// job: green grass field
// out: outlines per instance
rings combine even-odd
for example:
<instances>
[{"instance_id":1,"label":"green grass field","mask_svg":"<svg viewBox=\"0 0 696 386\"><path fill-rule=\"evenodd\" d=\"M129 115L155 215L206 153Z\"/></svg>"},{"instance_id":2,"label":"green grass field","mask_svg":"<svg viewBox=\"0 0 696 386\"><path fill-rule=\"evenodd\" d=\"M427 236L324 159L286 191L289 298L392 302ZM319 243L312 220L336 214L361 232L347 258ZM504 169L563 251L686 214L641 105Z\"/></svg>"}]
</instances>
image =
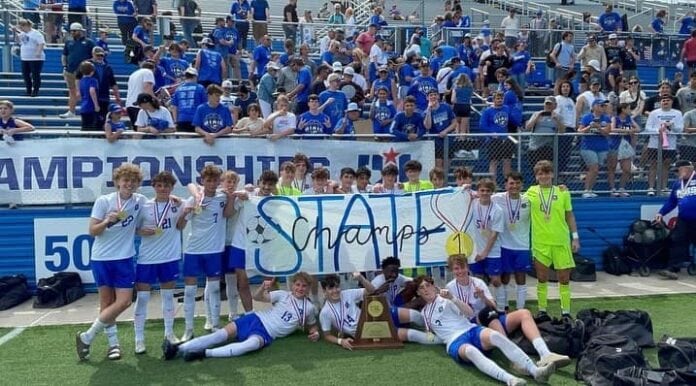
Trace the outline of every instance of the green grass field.
<instances>
[{"instance_id":1,"label":"green grass field","mask_svg":"<svg viewBox=\"0 0 696 386\"><path fill-rule=\"evenodd\" d=\"M0 347L0 384L5 385L200 385L301 385L406 385L416 383L426 385L497 385L498 383L482 375L473 367L459 366L446 356L442 346L421 346L408 343L404 349L372 351L349 352L323 342L311 343L301 333L276 341L271 346L253 354L233 359L211 359L189 363L182 360L161 361L162 321L149 321L146 333L148 353L138 356L133 355L133 331L131 323L121 323L119 333L124 356L119 362L106 360L106 341L103 335L95 339L89 362L79 363L74 350L74 333L85 326L58 326L29 328L17 337ZM603 309L624 309L635 308L645 310L651 314L656 341L664 334L679 336L693 336L696 329L696 310L691 303L695 298L692 294L633 298L591 299L574 301L574 310L591 307ZM577 385L573 377L574 364L557 372L551 379L551 385ZM656 349L648 349L645 356L657 367ZM506 368L510 368L497 352L493 357ZM176 330L179 334L183 331L183 321L177 321ZM9 329L0 329L0 336L7 333ZM195 331L202 334L202 324Z\"/></svg>"}]
</instances>

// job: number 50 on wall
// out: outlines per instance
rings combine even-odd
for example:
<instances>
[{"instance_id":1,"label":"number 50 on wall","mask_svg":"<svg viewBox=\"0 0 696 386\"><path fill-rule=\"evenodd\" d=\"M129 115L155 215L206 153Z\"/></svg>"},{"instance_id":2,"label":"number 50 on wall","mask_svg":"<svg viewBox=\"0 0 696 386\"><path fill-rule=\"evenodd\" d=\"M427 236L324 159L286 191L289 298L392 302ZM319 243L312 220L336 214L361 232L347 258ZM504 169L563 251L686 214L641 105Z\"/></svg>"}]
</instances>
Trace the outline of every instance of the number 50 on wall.
<instances>
[{"instance_id":1,"label":"number 50 on wall","mask_svg":"<svg viewBox=\"0 0 696 386\"><path fill-rule=\"evenodd\" d=\"M87 234L89 218L35 218L34 223L34 249L36 279L52 276L57 272L71 271L79 273L83 283L94 283L93 277L90 266L90 251L94 238Z\"/></svg>"}]
</instances>

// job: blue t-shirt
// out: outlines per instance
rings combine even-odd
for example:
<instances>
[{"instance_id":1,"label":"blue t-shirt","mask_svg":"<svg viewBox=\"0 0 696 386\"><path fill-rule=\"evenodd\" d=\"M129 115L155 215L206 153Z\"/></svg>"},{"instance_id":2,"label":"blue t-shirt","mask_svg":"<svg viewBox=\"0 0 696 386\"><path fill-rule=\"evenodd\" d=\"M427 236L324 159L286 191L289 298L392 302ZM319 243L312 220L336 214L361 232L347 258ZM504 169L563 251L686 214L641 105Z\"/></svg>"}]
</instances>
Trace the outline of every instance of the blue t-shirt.
<instances>
[{"instance_id":1,"label":"blue t-shirt","mask_svg":"<svg viewBox=\"0 0 696 386\"><path fill-rule=\"evenodd\" d=\"M334 132L339 128L343 127L342 135L350 135L355 134L354 121L350 120L347 116L340 119L334 130ZM342 140L355 140L356 138L352 136L348 137L345 136L340 138Z\"/></svg>"},{"instance_id":2,"label":"blue t-shirt","mask_svg":"<svg viewBox=\"0 0 696 386\"><path fill-rule=\"evenodd\" d=\"M138 22L134 16L135 10L133 3L129 0L122 1L120 0L116 0L113 4L113 10L117 17L117 24L121 25L124 24L134 24Z\"/></svg>"},{"instance_id":3,"label":"blue t-shirt","mask_svg":"<svg viewBox=\"0 0 696 386\"><path fill-rule=\"evenodd\" d=\"M445 60L441 57L435 57L435 56L430 59L430 65L431 73L436 75L444 61Z\"/></svg>"},{"instance_id":4,"label":"blue t-shirt","mask_svg":"<svg viewBox=\"0 0 696 386\"><path fill-rule=\"evenodd\" d=\"M178 87L171 99L171 105L177 107L177 123L184 122L192 122L194 116L198 107L207 102L207 95L204 87L198 83L192 82L185 82Z\"/></svg>"},{"instance_id":5,"label":"blue t-shirt","mask_svg":"<svg viewBox=\"0 0 696 386\"><path fill-rule=\"evenodd\" d=\"M251 10L251 6L247 0L243 0L242 2L234 2L231 7L230 14L235 16L236 23L248 23L247 18L248 18L248 14Z\"/></svg>"},{"instance_id":6,"label":"blue t-shirt","mask_svg":"<svg viewBox=\"0 0 696 386\"><path fill-rule=\"evenodd\" d=\"M326 62L327 64L332 65L334 61L334 56L332 52L329 51L325 51L321 56L321 60L322 62Z\"/></svg>"},{"instance_id":7,"label":"blue t-shirt","mask_svg":"<svg viewBox=\"0 0 696 386\"><path fill-rule=\"evenodd\" d=\"M479 124L480 130L484 133L494 133L499 134L508 132L508 124L511 120L509 108L504 105L503 106L497 107L492 106L485 109L481 115Z\"/></svg>"},{"instance_id":8,"label":"blue t-shirt","mask_svg":"<svg viewBox=\"0 0 696 386\"><path fill-rule=\"evenodd\" d=\"M227 127L231 127L233 123L232 117L228 108L219 103L217 107L213 108L207 103L205 103L197 107L192 123L195 127L199 127L203 130L209 133L216 133Z\"/></svg>"},{"instance_id":9,"label":"blue t-shirt","mask_svg":"<svg viewBox=\"0 0 696 386\"><path fill-rule=\"evenodd\" d=\"M250 6L251 4L252 14L253 20L266 20L266 11L269 7L268 1L264 0L252 0Z\"/></svg>"},{"instance_id":10,"label":"blue t-shirt","mask_svg":"<svg viewBox=\"0 0 696 386\"><path fill-rule=\"evenodd\" d=\"M473 87L471 86L467 86L463 87L456 87L456 98L454 102L456 104L465 104L470 105L471 103L471 98L473 94Z\"/></svg>"},{"instance_id":11,"label":"blue t-shirt","mask_svg":"<svg viewBox=\"0 0 696 386\"><path fill-rule=\"evenodd\" d=\"M391 86L392 82L391 78L388 77L383 80L381 78L377 78L373 83L373 86L374 90L378 90L382 88L386 89L387 93L387 99L389 100L393 100L393 98Z\"/></svg>"},{"instance_id":12,"label":"blue t-shirt","mask_svg":"<svg viewBox=\"0 0 696 386\"><path fill-rule=\"evenodd\" d=\"M92 88L94 88L98 95L99 86L98 88L98 80L93 76L83 76L80 80L79 84L79 88L81 97L81 102L80 107L81 113L90 113L95 111L95 106L91 97L89 90Z\"/></svg>"},{"instance_id":13,"label":"blue t-shirt","mask_svg":"<svg viewBox=\"0 0 696 386\"><path fill-rule=\"evenodd\" d=\"M458 56L458 53L454 46L447 45L442 45L438 47L442 50L442 54L441 58L443 62L445 62L450 59L456 56Z\"/></svg>"},{"instance_id":14,"label":"blue t-shirt","mask_svg":"<svg viewBox=\"0 0 696 386\"><path fill-rule=\"evenodd\" d=\"M309 69L307 67L303 67L298 71L297 80L297 84L303 84L304 88L296 95L296 102L307 102L309 96L312 80L312 76Z\"/></svg>"},{"instance_id":15,"label":"blue t-shirt","mask_svg":"<svg viewBox=\"0 0 696 386\"><path fill-rule=\"evenodd\" d=\"M181 58L178 59L170 57L164 57L160 59L160 65L164 68L165 76L165 84L172 84L176 83L176 80L182 78L186 69L188 68L189 64L185 59Z\"/></svg>"},{"instance_id":16,"label":"blue t-shirt","mask_svg":"<svg viewBox=\"0 0 696 386\"><path fill-rule=\"evenodd\" d=\"M434 78L430 77L425 77L419 76L414 79L408 91L408 95L414 96L416 99L416 108L421 111L425 110L428 104L427 97L430 90L438 90L438 86L437 82Z\"/></svg>"},{"instance_id":17,"label":"blue t-shirt","mask_svg":"<svg viewBox=\"0 0 696 386\"><path fill-rule=\"evenodd\" d=\"M510 74L516 75L525 73L529 62L531 58L530 54L526 50L521 52L517 52L513 53L511 57L512 65L510 69Z\"/></svg>"},{"instance_id":18,"label":"blue t-shirt","mask_svg":"<svg viewBox=\"0 0 696 386\"><path fill-rule=\"evenodd\" d=\"M230 41L231 44L227 47L228 51L227 54L233 55L237 54L237 47L239 40L239 34L238 30L234 27L226 27L225 32L224 39Z\"/></svg>"},{"instance_id":19,"label":"blue t-shirt","mask_svg":"<svg viewBox=\"0 0 696 386\"><path fill-rule=\"evenodd\" d=\"M143 27L142 25L137 25L133 31L134 36L135 35L142 41L147 45L151 45L150 36L150 32L144 28Z\"/></svg>"},{"instance_id":20,"label":"blue t-shirt","mask_svg":"<svg viewBox=\"0 0 696 386\"><path fill-rule=\"evenodd\" d=\"M656 33L664 33L664 24L665 24L664 20L663 20L659 18L655 18L651 23L651 25L653 29Z\"/></svg>"},{"instance_id":21,"label":"blue t-shirt","mask_svg":"<svg viewBox=\"0 0 696 386\"><path fill-rule=\"evenodd\" d=\"M242 99L241 97L236 98L233 103L233 106L239 109L239 118L247 117L248 106L254 103L258 104L258 97L255 92L251 91L246 99Z\"/></svg>"},{"instance_id":22,"label":"blue t-shirt","mask_svg":"<svg viewBox=\"0 0 696 386\"><path fill-rule=\"evenodd\" d=\"M623 119L618 115L614 117L616 123L616 127L624 130L629 133L632 128L632 119L630 115L628 115ZM612 135L609 137L610 145L609 145L612 150L617 150L619 147L622 139L624 139L630 143L631 139L631 134L625 135Z\"/></svg>"},{"instance_id":23,"label":"blue t-shirt","mask_svg":"<svg viewBox=\"0 0 696 386\"><path fill-rule=\"evenodd\" d=\"M431 111L432 125L430 131L431 134L437 134L441 132L450 126L455 117L452 108L448 104L444 103L440 103L437 109Z\"/></svg>"},{"instance_id":24,"label":"blue t-shirt","mask_svg":"<svg viewBox=\"0 0 696 386\"><path fill-rule=\"evenodd\" d=\"M383 126L380 122L387 119L393 119L397 113L395 106L388 99L387 103L382 103L378 101L374 102L372 107L373 111L372 121L373 125L373 132L376 134L386 134L390 133L391 122Z\"/></svg>"},{"instance_id":25,"label":"blue t-shirt","mask_svg":"<svg viewBox=\"0 0 696 386\"><path fill-rule=\"evenodd\" d=\"M681 21L681 25L679 30L679 34L682 35L690 35L692 30L694 29L694 25L696 24L696 20L693 17L689 16L685 16Z\"/></svg>"},{"instance_id":26,"label":"blue t-shirt","mask_svg":"<svg viewBox=\"0 0 696 386\"><path fill-rule=\"evenodd\" d=\"M322 105L330 98L334 98L334 102L330 104L325 108L323 112L328 115L331 121L332 125L332 129L335 128L338 122L343 116L348 103L347 99L344 93L341 91L324 90L319 96L320 105Z\"/></svg>"},{"instance_id":27,"label":"blue t-shirt","mask_svg":"<svg viewBox=\"0 0 696 386\"><path fill-rule=\"evenodd\" d=\"M401 86L408 86L412 83L410 81L406 80L406 77L410 77L414 78L415 77L415 73L414 69L411 64L404 64L399 68L398 73L399 73L398 80L398 85Z\"/></svg>"},{"instance_id":28,"label":"blue t-shirt","mask_svg":"<svg viewBox=\"0 0 696 386\"><path fill-rule=\"evenodd\" d=\"M581 150L590 150L598 152L604 152L609 150L609 142L606 136L599 134L591 134L582 137ZM594 121L599 122L602 128L610 125L611 121L610 117L604 114L597 118L592 113L588 113L581 118L581 125L584 126L590 125Z\"/></svg>"},{"instance_id":29,"label":"blue t-shirt","mask_svg":"<svg viewBox=\"0 0 696 386\"><path fill-rule=\"evenodd\" d=\"M416 133L418 138L422 138L425 134L425 128L423 125L423 117L419 112L414 112L410 117L406 115L404 111L397 113L390 129L390 133L395 136L396 141L408 141L408 135Z\"/></svg>"},{"instance_id":30,"label":"blue t-shirt","mask_svg":"<svg viewBox=\"0 0 696 386\"><path fill-rule=\"evenodd\" d=\"M622 22L621 21L621 16L616 12L612 12L606 13L606 12L599 15L598 23L604 31L611 32L616 31L621 29Z\"/></svg>"},{"instance_id":31,"label":"blue t-shirt","mask_svg":"<svg viewBox=\"0 0 696 386\"><path fill-rule=\"evenodd\" d=\"M122 132L127 130L128 126L126 125L126 121L120 120L115 122L109 118L108 123L110 124L112 132Z\"/></svg>"},{"instance_id":32,"label":"blue t-shirt","mask_svg":"<svg viewBox=\"0 0 696 386\"><path fill-rule=\"evenodd\" d=\"M332 127L326 127L325 122L330 119L327 115L323 113L318 113L316 116L309 111L301 114L297 122L296 134L304 135L307 134L325 134L329 135L333 133Z\"/></svg>"},{"instance_id":33,"label":"blue t-shirt","mask_svg":"<svg viewBox=\"0 0 696 386\"><path fill-rule=\"evenodd\" d=\"M464 75L469 77L473 84L473 77L471 69L465 65L461 65L452 71L447 83L447 88L450 89L456 84L456 80L458 79L460 75Z\"/></svg>"},{"instance_id":34,"label":"blue t-shirt","mask_svg":"<svg viewBox=\"0 0 696 386\"><path fill-rule=\"evenodd\" d=\"M258 45L253 52L253 58L256 63L255 71L257 76L260 78L266 71L266 66L270 61L271 57L271 53L270 48L263 45Z\"/></svg>"},{"instance_id":35,"label":"blue t-shirt","mask_svg":"<svg viewBox=\"0 0 696 386\"><path fill-rule=\"evenodd\" d=\"M678 207L678 218L685 220L692 221L696 220L696 178L692 178L690 183L688 179L675 181L672 186L671 194L659 212L663 216L671 212L674 208ZM682 184L686 185L682 190Z\"/></svg>"},{"instance_id":36,"label":"blue t-shirt","mask_svg":"<svg viewBox=\"0 0 696 386\"><path fill-rule=\"evenodd\" d=\"M72 73L76 72L81 62L90 59L92 56L92 50L94 46L94 42L91 40L83 37L76 40L69 40L65 42L63 50L63 55L67 57L67 71Z\"/></svg>"},{"instance_id":37,"label":"blue t-shirt","mask_svg":"<svg viewBox=\"0 0 696 386\"><path fill-rule=\"evenodd\" d=\"M221 64L223 59L219 52L208 49L204 49L200 51L201 64L200 62L198 81L209 81L218 84L222 83Z\"/></svg>"}]
</instances>

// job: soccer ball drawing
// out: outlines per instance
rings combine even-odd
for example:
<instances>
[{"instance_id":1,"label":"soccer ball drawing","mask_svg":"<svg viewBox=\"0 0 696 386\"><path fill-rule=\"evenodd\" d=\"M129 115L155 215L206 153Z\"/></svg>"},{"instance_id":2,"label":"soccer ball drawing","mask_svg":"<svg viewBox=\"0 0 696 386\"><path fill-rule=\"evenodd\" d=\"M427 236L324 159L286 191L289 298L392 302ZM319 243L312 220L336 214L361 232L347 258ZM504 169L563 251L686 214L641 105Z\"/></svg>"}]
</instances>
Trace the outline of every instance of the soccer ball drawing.
<instances>
[{"instance_id":1,"label":"soccer ball drawing","mask_svg":"<svg viewBox=\"0 0 696 386\"><path fill-rule=\"evenodd\" d=\"M249 220L246 226L246 231L248 239L251 243L259 245L264 244L270 242L274 240L276 236L276 232L261 216L257 215Z\"/></svg>"}]
</instances>

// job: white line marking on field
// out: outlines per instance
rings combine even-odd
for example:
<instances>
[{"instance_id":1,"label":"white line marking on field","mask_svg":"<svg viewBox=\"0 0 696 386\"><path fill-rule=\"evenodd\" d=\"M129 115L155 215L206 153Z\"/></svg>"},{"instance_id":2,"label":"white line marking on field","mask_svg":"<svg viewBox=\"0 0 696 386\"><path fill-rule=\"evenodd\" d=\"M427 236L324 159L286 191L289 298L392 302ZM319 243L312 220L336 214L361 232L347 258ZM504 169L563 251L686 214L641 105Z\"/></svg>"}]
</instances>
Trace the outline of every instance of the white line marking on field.
<instances>
[{"instance_id":1,"label":"white line marking on field","mask_svg":"<svg viewBox=\"0 0 696 386\"><path fill-rule=\"evenodd\" d=\"M16 315L35 315L39 312L35 311L18 311L13 313Z\"/></svg>"},{"instance_id":2,"label":"white line marking on field","mask_svg":"<svg viewBox=\"0 0 696 386\"><path fill-rule=\"evenodd\" d=\"M1 337L0 338L0 346L1 346L9 341L22 333L25 329L25 327L16 327L8 333Z\"/></svg>"},{"instance_id":3,"label":"white line marking on field","mask_svg":"<svg viewBox=\"0 0 696 386\"><path fill-rule=\"evenodd\" d=\"M663 293L673 293L674 291L668 288L664 287L656 287L648 285L637 283L619 283L616 285L628 288L644 291Z\"/></svg>"},{"instance_id":4,"label":"white line marking on field","mask_svg":"<svg viewBox=\"0 0 696 386\"><path fill-rule=\"evenodd\" d=\"M678 284L692 288L696 288L696 285L693 284L680 281L677 281Z\"/></svg>"}]
</instances>

